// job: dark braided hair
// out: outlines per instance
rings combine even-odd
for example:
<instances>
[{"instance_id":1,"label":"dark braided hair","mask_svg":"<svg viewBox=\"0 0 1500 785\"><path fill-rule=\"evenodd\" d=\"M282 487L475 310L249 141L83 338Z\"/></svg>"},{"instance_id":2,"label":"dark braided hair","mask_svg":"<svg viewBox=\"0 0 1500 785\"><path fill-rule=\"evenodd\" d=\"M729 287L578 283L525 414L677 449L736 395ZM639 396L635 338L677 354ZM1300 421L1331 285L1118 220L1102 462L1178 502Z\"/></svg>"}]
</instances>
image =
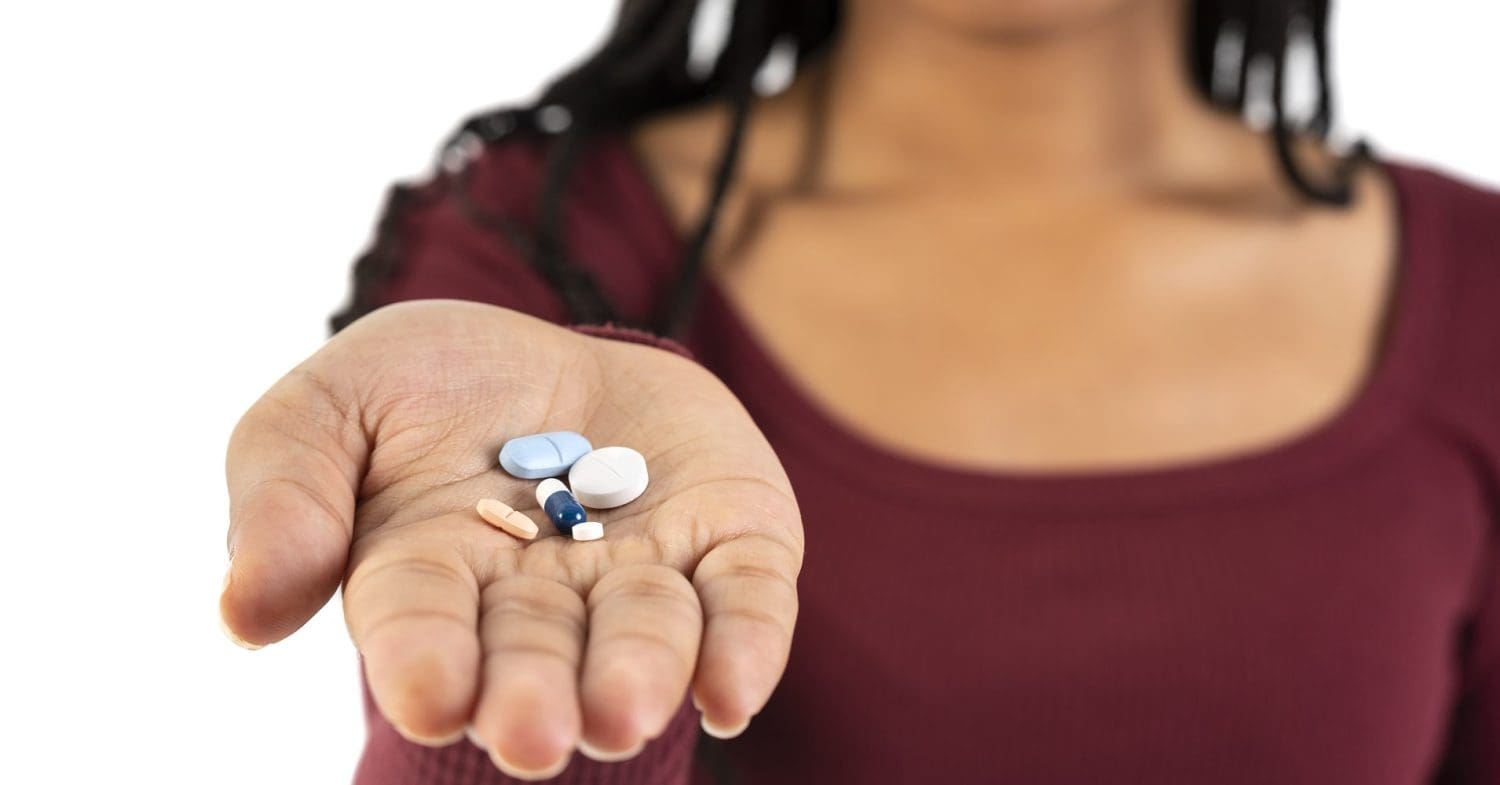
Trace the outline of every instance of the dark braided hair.
<instances>
[{"instance_id":1,"label":"dark braided hair","mask_svg":"<svg viewBox=\"0 0 1500 785\"><path fill-rule=\"evenodd\" d=\"M602 322L620 318L592 278L581 267L569 263L562 218L571 175L579 154L591 137L630 126L647 116L713 100L728 102L732 120L715 168L709 196L685 245L677 272L652 327L663 334L679 333L690 317L703 273L705 252L713 233L726 192L733 181L747 119L755 97L754 79L773 47L787 47L802 64L830 46L839 28L840 0L735 0L725 44L710 70L700 74L688 65L694 20L708 0L623 0L614 29L597 51L548 86L535 106L486 112L467 119L444 148L444 159L458 169L483 146L520 133L558 137L547 151L534 238L526 240L517 226L496 227L559 292L575 322ZM1318 204L1345 205L1350 201L1353 170L1366 154L1362 144L1340 161L1330 177L1315 178L1294 155L1293 140L1302 132L1324 137L1330 126L1333 97L1329 72L1328 34L1329 0L1191 0L1186 43L1191 79L1206 100L1228 111L1243 112L1252 99L1269 101L1271 112L1269 139L1280 168L1295 191ZM1289 116L1287 104L1288 54L1301 42L1312 54L1318 96L1311 118L1299 124ZM337 328L360 316L369 305L359 286L386 273L396 252L386 246L390 232L381 231L373 248L357 264L355 301L333 320ZM1251 78L1255 68L1269 68L1270 96L1255 96Z\"/></svg>"}]
</instances>

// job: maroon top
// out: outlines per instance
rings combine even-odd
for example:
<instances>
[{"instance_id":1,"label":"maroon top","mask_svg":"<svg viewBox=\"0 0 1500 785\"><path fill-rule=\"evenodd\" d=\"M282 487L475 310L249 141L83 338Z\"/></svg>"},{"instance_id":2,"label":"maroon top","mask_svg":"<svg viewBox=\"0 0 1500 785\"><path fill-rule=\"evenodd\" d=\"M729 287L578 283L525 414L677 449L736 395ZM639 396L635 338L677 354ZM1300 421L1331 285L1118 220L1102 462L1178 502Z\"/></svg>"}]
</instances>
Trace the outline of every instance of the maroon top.
<instances>
[{"instance_id":1,"label":"maroon top","mask_svg":"<svg viewBox=\"0 0 1500 785\"><path fill-rule=\"evenodd\" d=\"M804 515L807 547L798 624L788 672L769 704L739 740L707 746L693 766L697 718L689 707L636 761L601 765L578 756L558 781L576 783L707 783L711 769L742 785L817 783L1048 783L1097 782L1415 785L1419 783L1500 783L1500 327L1500 198L1425 170L1388 165L1400 198L1400 273L1384 345L1363 389L1336 417L1285 444L1232 458L1158 470L1041 475L961 470L905 457L849 431L799 389L711 285L687 343L702 363L724 379L763 429L789 474ZM471 182L444 175L416 190L389 224L396 265L366 289L376 302L439 297L482 300L561 321L562 305L514 248L464 214L475 207L528 224L534 220L542 141L516 139L492 147L470 168ZM581 160L567 222L574 257L589 268L623 314L643 320L679 256L679 237L638 160L619 138L596 144ZM371 709L368 743L356 783L466 785L509 782L467 741L437 751L406 743ZM911 539L909 521L921 519L954 535Z\"/></svg>"}]
</instances>

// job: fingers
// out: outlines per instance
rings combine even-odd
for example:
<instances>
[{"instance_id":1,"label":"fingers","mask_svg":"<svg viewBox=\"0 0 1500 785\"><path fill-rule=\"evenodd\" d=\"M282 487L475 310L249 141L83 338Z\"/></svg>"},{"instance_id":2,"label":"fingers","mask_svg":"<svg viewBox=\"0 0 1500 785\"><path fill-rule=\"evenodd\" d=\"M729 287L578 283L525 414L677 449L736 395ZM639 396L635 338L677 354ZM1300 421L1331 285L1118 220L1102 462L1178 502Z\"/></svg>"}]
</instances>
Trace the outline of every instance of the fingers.
<instances>
[{"instance_id":1,"label":"fingers","mask_svg":"<svg viewBox=\"0 0 1500 785\"><path fill-rule=\"evenodd\" d=\"M219 607L226 630L240 644L253 647L280 640L302 626L332 595L344 574L354 510L354 492L365 456L364 436L340 406L329 389L306 374L295 372L279 382L242 418L231 439L225 467L231 503L229 541L231 562Z\"/></svg>"},{"instance_id":2,"label":"fingers","mask_svg":"<svg viewBox=\"0 0 1500 785\"><path fill-rule=\"evenodd\" d=\"M598 760L614 760L632 757L650 739L659 736L684 699L698 654L703 619L698 599L685 577L675 569L660 565L630 565L611 570L588 592L589 634L580 687L584 726L580 750Z\"/></svg>"},{"instance_id":3,"label":"fingers","mask_svg":"<svg viewBox=\"0 0 1500 785\"><path fill-rule=\"evenodd\" d=\"M510 572L479 592L474 574L460 553L436 538L425 544L397 531L360 549L345 591L345 610L376 704L401 734L419 743L446 744L472 723L472 735L505 774L530 780L553 777L566 766L574 747L597 760L632 758L650 739L662 734L691 685L708 732L725 737L737 734L766 701L784 669L796 612L797 550L769 536L746 535L716 547L699 563L692 584L674 567L636 563L608 570L581 600L577 588L556 579Z\"/></svg>"},{"instance_id":4,"label":"fingers","mask_svg":"<svg viewBox=\"0 0 1500 785\"><path fill-rule=\"evenodd\" d=\"M767 701L786 666L797 611L796 576L800 567L800 549L779 539L762 535L745 535L716 546L700 562L692 577L704 610L705 628L693 688L694 701L702 712L705 732L726 739L739 734Z\"/></svg>"},{"instance_id":5,"label":"fingers","mask_svg":"<svg viewBox=\"0 0 1500 785\"><path fill-rule=\"evenodd\" d=\"M410 542L393 533L359 550L344 591L344 610L350 633L363 658L366 677L372 696L381 712L403 736L419 743L440 745L460 736L474 706L481 652L476 631L479 598L475 576L458 551L442 541Z\"/></svg>"},{"instance_id":6,"label":"fingers","mask_svg":"<svg viewBox=\"0 0 1500 785\"><path fill-rule=\"evenodd\" d=\"M489 751L496 766L509 775L529 779L544 779L556 775L567 764L581 730L577 682L585 641L586 612L584 602L575 590L551 579L511 575L484 589L480 633L484 653L483 684L473 723L474 740Z\"/></svg>"}]
</instances>

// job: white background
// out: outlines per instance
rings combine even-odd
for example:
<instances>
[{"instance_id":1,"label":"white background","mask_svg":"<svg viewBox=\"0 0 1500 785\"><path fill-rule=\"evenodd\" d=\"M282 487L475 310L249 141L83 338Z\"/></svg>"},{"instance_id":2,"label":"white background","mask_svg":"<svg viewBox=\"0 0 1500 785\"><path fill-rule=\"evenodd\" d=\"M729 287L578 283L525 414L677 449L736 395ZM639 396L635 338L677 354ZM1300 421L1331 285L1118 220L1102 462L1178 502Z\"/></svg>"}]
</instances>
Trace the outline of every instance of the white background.
<instances>
[{"instance_id":1,"label":"white background","mask_svg":"<svg viewBox=\"0 0 1500 785\"><path fill-rule=\"evenodd\" d=\"M295 638L257 653L242 652L219 636L215 610L223 559L222 447L236 417L268 384L322 341L326 317L343 298L349 262L365 242L387 184L423 172L438 141L471 109L521 99L603 33L612 1L383 3L193 3L11 2L0 13L0 336L0 486L7 504L0 541L0 782L340 782L348 779L362 740L355 659L336 610L328 609ZM1368 134L1384 152L1436 163L1500 185L1500 111L1493 97L1500 72L1500 6L1478 0L1346 2L1335 39L1343 126Z\"/></svg>"}]
</instances>

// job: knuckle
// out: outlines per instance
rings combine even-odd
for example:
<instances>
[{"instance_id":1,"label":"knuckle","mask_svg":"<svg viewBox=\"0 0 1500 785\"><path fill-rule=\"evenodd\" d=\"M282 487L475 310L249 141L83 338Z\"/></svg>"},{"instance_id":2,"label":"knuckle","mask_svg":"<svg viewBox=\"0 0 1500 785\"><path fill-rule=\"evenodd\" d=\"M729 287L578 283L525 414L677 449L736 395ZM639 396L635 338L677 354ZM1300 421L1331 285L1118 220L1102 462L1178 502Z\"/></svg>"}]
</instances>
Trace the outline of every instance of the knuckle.
<instances>
[{"instance_id":1,"label":"knuckle","mask_svg":"<svg viewBox=\"0 0 1500 785\"><path fill-rule=\"evenodd\" d=\"M610 551L610 562L620 568L637 565L664 565L666 550L658 540L652 537L632 536L608 540Z\"/></svg>"},{"instance_id":2,"label":"knuckle","mask_svg":"<svg viewBox=\"0 0 1500 785\"><path fill-rule=\"evenodd\" d=\"M796 613L795 605L791 607L789 613L777 613L758 605L747 604L724 609L720 612L724 618L738 625L760 629L774 634L776 640L790 640L792 636Z\"/></svg>"},{"instance_id":3,"label":"knuckle","mask_svg":"<svg viewBox=\"0 0 1500 785\"><path fill-rule=\"evenodd\" d=\"M627 658L614 654L608 654L609 649L624 649L638 656L642 652L651 652L667 661L670 666L675 669L690 672L695 664L696 654L696 645L685 645L686 641L674 638L659 628L644 627L635 629L617 630L600 644L608 659L620 659L623 663ZM627 670L634 671L636 666L631 666Z\"/></svg>"},{"instance_id":4,"label":"knuckle","mask_svg":"<svg viewBox=\"0 0 1500 785\"><path fill-rule=\"evenodd\" d=\"M555 584L575 594L582 595L594 584L610 562L609 549L590 547L582 548L576 547L569 536L552 536L550 531L551 523L542 515L537 522L549 530L547 535L539 537L518 550L510 578L524 577Z\"/></svg>"},{"instance_id":5,"label":"knuckle","mask_svg":"<svg viewBox=\"0 0 1500 785\"><path fill-rule=\"evenodd\" d=\"M570 671L575 670L577 665L577 658L574 652L557 646L549 645L535 639L506 639L487 646L483 658L486 669L495 668L499 664L517 657L532 658L560 665Z\"/></svg>"},{"instance_id":6,"label":"knuckle","mask_svg":"<svg viewBox=\"0 0 1500 785\"><path fill-rule=\"evenodd\" d=\"M483 622L486 626L503 622L504 617L518 617L564 628L566 632L582 637L585 629L586 610L582 599L572 590L558 582L537 578L515 577L504 579L486 588L482 596L484 607Z\"/></svg>"},{"instance_id":7,"label":"knuckle","mask_svg":"<svg viewBox=\"0 0 1500 785\"><path fill-rule=\"evenodd\" d=\"M330 498L329 489L315 487L309 480L294 475L261 478L255 481L241 491L234 503L236 510L241 511L256 504L260 500L276 494L290 494L312 504L321 514L314 516L328 528L335 541L346 541L349 536L348 512L339 508ZM236 517L232 511L231 517Z\"/></svg>"},{"instance_id":8,"label":"knuckle","mask_svg":"<svg viewBox=\"0 0 1500 785\"><path fill-rule=\"evenodd\" d=\"M803 559L804 551L799 528L791 537L763 532L754 533L748 536L751 540L760 542L772 562L784 564L793 576L800 571Z\"/></svg>"},{"instance_id":9,"label":"knuckle","mask_svg":"<svg viewBox=\"0 0 1500 785\"><path fill-rule=\"evenodd\" d=\"M661 565L630 565L609 571L598 583L588 597L590 609L596 609L601 605L619 600L689 610L695 614L700 612L697 596L684 576L676 570Z\"/></svg>"},{"instance_id":10,"label":"knuckle","mask_svg":"<svg viewBox=\"0 0 1500 785\"><path fill-rule=\"evenodd\" d=\"M452 554L417 551L405 551L387 556L371 556L357 564L346 580L344 590L346 603L359 603L367 593L373 592L384 582L397 580L404 583L423 582L429 585L447 585L477 598L473 577Z\"/></svg>"},{"instance_id":11,"label":"knuckle","mask_svg":"<svg viewBox=\"0 0 1500 785\"><path fill-rule=\"evenodd\" d=\"M409 607L388 609L374 616L364 623L360 629L354 633L357 645L361 642L367 642L383 631L405 624L416 624L430 622L454 625L467 632L472 629L472 620L462 613L454 609L433 606L429 607Z\"/></svg>"},{"instance_id":12,"label":"knuckle","mask_svg":"<svg viewBox=\"0 0 1500 785\"><path fill-rule=\"evenodd\" d=\"M796 543L783 536L759 531L753 531L740 534L717 545L700 560L693 573L693 582L701 588L705 581L719 578L725 573L753 579L758 577L776 580L790 585L793 590L802 564L802 550Z\"/></svg>"},{"instance_id":13,"label":"knuckle","mask_svg":"<svg viewBox=\"0 0 1500 785\"><path fill-rule=\"evenodd\" d=\"M796 589L795 579L788 575L784 570L774 566L752 561L733 561L722 565L715 565L713 569L705 571L701 569L698 579L700 589L709 587L717 583L727 581L756 584L755 592L770 590L784 589L795 595Z\"/></svg>"}]
</instances>

